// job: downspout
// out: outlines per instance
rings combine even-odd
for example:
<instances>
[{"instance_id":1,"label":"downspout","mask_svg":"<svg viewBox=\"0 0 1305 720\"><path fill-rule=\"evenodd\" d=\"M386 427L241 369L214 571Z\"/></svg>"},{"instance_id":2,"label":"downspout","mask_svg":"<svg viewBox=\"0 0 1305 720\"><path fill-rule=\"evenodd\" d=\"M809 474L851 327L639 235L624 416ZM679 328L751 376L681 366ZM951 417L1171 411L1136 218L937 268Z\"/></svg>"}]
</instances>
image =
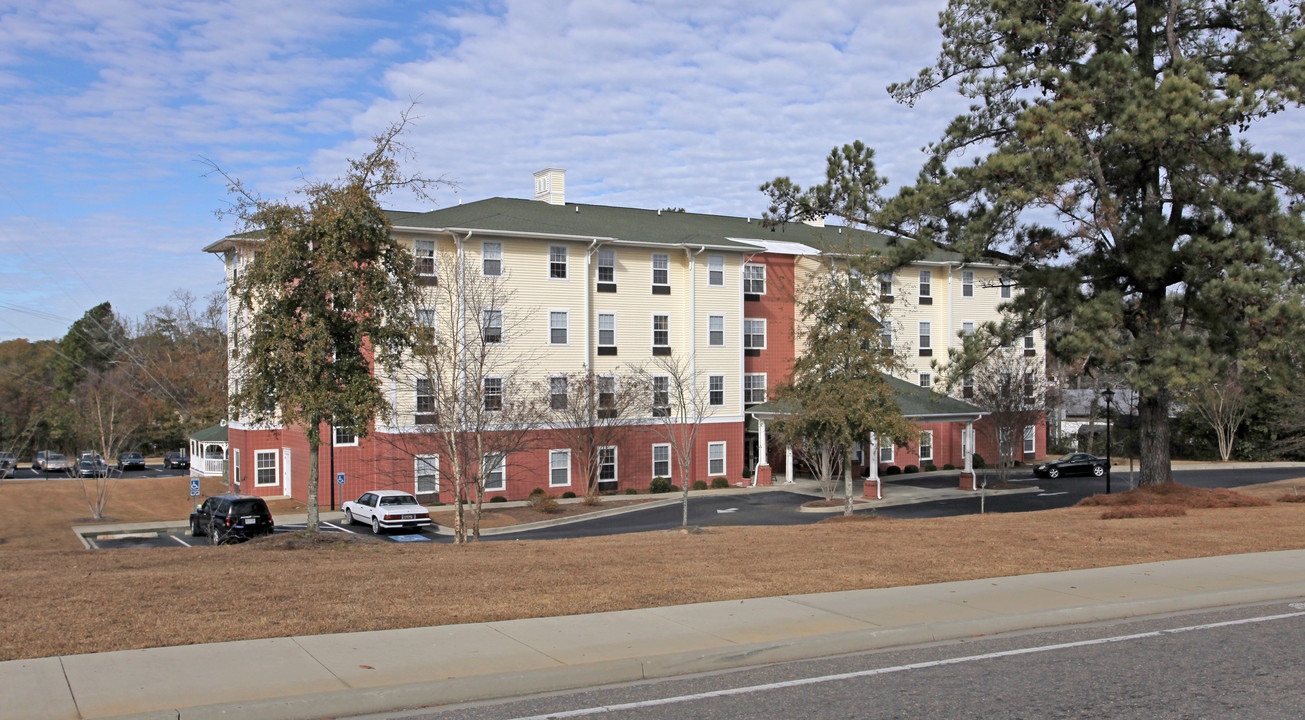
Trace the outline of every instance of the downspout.
<instances>
[{"instance_id":1,"label":"downspout","mask_svg":"<svg viewBox=\"0 0 1305 720\"><path fill-rule=\"evenodd\" d=\"M698 412L698 377L696 373L696 255L704 251L705 247L699 249L697 253L693 253L689 247L685 245L684 250L688 261L689 287L689 376L691 380L691 395L694 412ZM690 448L690 468L689 477L683 479L687 486L693 481L696 469L693 457L695 448ZM701 423L701 417L694 417L695 422Z\"/></svg>"},{"instance_id":2,"label":"downspout","mask_svg":"<svg viewBox=\"0 0 1305 720\"><path fill-rule=\"evenodd\" d=\"M462 363L460 350L466 347L468 325L466 315L466 277L465 242L472 237L474 231L468 230L465 236L459 239L456 233L452 233L457 245L458 267L458 306L456 315L461 325L461 343L454 347L454 377L455 387L465 389L466 371ZM465 403L459 403L459 429L464 429L467 425Z\"/></svg>"}]
</instances>

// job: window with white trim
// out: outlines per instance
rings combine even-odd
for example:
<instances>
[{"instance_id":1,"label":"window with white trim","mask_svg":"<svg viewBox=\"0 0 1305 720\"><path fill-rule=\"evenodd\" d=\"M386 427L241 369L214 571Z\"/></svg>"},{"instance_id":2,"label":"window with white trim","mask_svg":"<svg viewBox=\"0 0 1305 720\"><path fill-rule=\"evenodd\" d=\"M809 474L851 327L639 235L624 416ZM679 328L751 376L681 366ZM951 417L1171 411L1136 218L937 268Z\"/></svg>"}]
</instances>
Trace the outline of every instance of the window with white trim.
<instances>
[{"instance_id":1,"label":"window with white trim","mask_svg":"<svg viewBox=\"0 0 1305 720\"><path fill-rule=\"evenodd\" d=\"M1024 430L1023 455L1032 455L1036 453L1036 426L1026 426Z\"/></svg>"},{"instance_id":2,"label":"window with white trim","mask_svg":"<svg viewBox=\"0 0 1305 720\"><path fill-rule=\"evenodd\" d=\"M931 349L931 322L927 321L919 321L919 347L922 351Z\"/></svg>"},{"instance_id":3,"label":"window with white trim","mask_svg":"<svg viewBox=\"0 0 1305 720\"><path fill-rule=\"evenodd\" d=\"M933 461L933 431L923 431L919 444L919 460L922 462Z\"/></svg>"},{"instance_id":4,"label":"window with white trim","mask_svg":"<svg viewBox=\"0 0 1305 720\"><path fill-rule=\"evenodd\" d=\"M338 447L341 446L356 446L358 443L358 438L350 429L341 427L333 427L334 437L334 445Z\"/></svg>"},{"instance_id":5,"label":"window with white trim","mask_svg":"<svg viewBox=\"0 0 1305 720\"><path fill-rule=\"evenodd\" d=\"M669 286L669 256L666 254L652 254L652 284L655 286Z\"/></svg>"},{"instance_id":6,"label":"window with white trim","mask_svg":"<svg viewBox=\"0 0 1305 720\"><path fill-rule=\"evenodd\" d=\"M657 375L652 378L652 413L654 417L668 417L670 414L670 376L666 375Z\"/></svg>"},{"instance_id":7,"label":"window with white trim","mask_svg":"<svg viewBox=\"0 0 1305 720\"><path fill-rule=\"evenodd\" d=\"M743 271L743 291L745 294L764 295L766 287L766 266L759 264L745 264Z\"/></svg>"},{"instance_id":8,"label":"window with white trim","mask_svg":"<svg viewBox=\"0 0 1305 720\"><path fill-rule=\"evenodd\" d=\"M964 337L968 336L973 335L975 326L973 321L963 321L962 324L961 335Z\"/></svg>"},{"instance_id":9,"label":"window with white trim","mask_svg":"<svg viewBox=\"0 0 1305 720\"><path fill-rule=\"evenodd\" d=\"M598 482L603 483L616 482L618 479L618 448L615 446L605 446L598 448Z\"/></svg>"},{"instance_id":10,"label":"window with white trim","mask_svg":"<svg viewBox=\"0 0 1305 720\"><path fill-rule=\"evenodd\" d=\"M419 240L414 240L414 256L416 275L421 276L428 277L436 275L435 253L435 242L431 240Z\"/></svg>"},{"instance_id":11,"label":"window with white trim","mask_svg":"<svg viewBox=\"0 0 1305 720\"><path fill-rule=\"evenodd\" d=\"M932 372L922 371L919 374L919 387L928 389L932 387Z\"/></svg>"},{"instance_id":12,"label":"window with white trim","mask_svg":"<svg viewBox=\"0 0 1305 720\"><path fill-rule=\"evenodd\" d=\"M967 298L974 297L974 275L973 271L962 271L962 296Z\"/></svg>"},{"instance_id":13,"label":"window with white trim","mask_svg":"<svg viewBox=\"0 0 1305 720\"><path fill-rule=\"evenodd\" d=\"M654 444L652 447L652 476L672 479L671 452L671 445L667 444Z\"/></svg>"},{"instance_id":14,"label":"window with white trim","mask_svg":"<svg viewBox=\"0 0 1305 720\"><path fill-rule=\"evenodd\" d=\"M610 409L615 406L616 380L615 376L609 375L601 375L597 377L598 407L601 409Z\"/></svg>"},{"instance_id":15,"label":"window with white trim","mask_svg":"<svg viewBox=\"0 0 1305 720\"><path fill-rule=\"evenodd\" d=\"M503 254L502 243L498 242L482 242L482 275L489 277L497 277L502 276L503 268Z\"/></svg>"},{"instance_id":16,"label":"window with white trim","mask_svg":"<svg viewBox=\"0 0 1305 720\"><path fill-rule=\"evenodd\" d=\"M439 454L419 455L414 456L415 494L439 493Z\"/></svg>"},{"instance_id":17,"label":"window with white trim","mask_svg":"<svg viewBox=\"0 0 1305 720\"><path fill-rule=\"evenodd\" d=\"M232 448L232 465L233 481L236 486L240 485L243 475L241 465L241 452L239 448Z\"/></svg>"},{"instance_id":18,"label":"window with white trim","mask_svg":"<svg viewBox=\"0 0 1305 720\"><path fill-rule=\"evenodd\" d=\"M571 482L571 449L550 450L549 487L556 487L569 486Z\"/></svg>"},{"instance_id":19,"label":"window with white trim","mask_svg":"<svg viewBox=\"0 0 1305 720\"><path fill-rule=\"evenodd\" d=\"M974 398L974 379L972 374L965 374L962 379L962 397L967 399Z\"/></svg>"},{"instance_id":20,"label":"window with white trim","mask_svg":"<svg viewBox=\"0 0 1305 720\"><path fill-rule=\"evenodd\" d=\"M879 445L879 462L882 464L890 464L895 462L895 446L890 442Z\"/></svg>"},{"instance_id":21,"label":"window with white trim","mask_svg":"<svg viewBox=\"0 0 1305 720\"><path fill-rule=\"evenodd\" d=\"M483 378L483 409L487 411L495 412L503 410L503 377L492 376Z\"/></svg>"},{"instance_id":22,"label":"window with white trim","mask_svg":"<svg viewBox=\"0 0 1305 720\"><path fill-rule=\"evenodd\" d=\"M482 309L482 339L485 344L499 344L503 342L503 310L499 309Z\"/></svg>"},{"instance_id":23,"label":"window with white trim","mask_svg":"<svg viewBox=\"0 0 1305 720\"><path fill-rule=\"evenodd\" d=\"M919 296L922 298L931 298L931 286L932 274L931 270L924 269L919 271Z\"/></svg>"},{"instance_id":24,"label":"window with white trim","mask_svg":"<svg viewBox=\"0 0 1305 720\"><path fill-rule=\"evenodd\" d=\"M1026 354L1035 352L1036 348L1036 341L1034 333L1025 334L1023 341L1023 346Z\"/></svg>"},{"instance_id":25,"label":"window with white trim","mask_svg":"<svg viewBox=\"0 0 1305 720\"><path fill-rule=\"evenodd\" d=\"M727 473L726 458L727 442L710 442L708 445L708 474L712 476L722 476Z\"/></svg>"},{"instance_id":26,"label":"window with white trim","mask_svg":"<svg viewBox=\"0 0 1305 720\"><path fill-rule=\"evenodd\" d=\"M763 373L749 373L744 375L744 403L750 405L766 402L766 382L767 374Z\"/></svg>"},{"instance_id":27,"label":"window with white trim","mask_svg":"<svg viewBox=\"0 0 1305 720\"><path fill-rule=\"evenodd\" d=\"M1036 395L1036 388L1035 375L1034 371L1025 371L1023 381L1023 395L1025 402L1033 402Z\"/></svg>"},{"instance_id":28,"label":"window with white trim","mask_svg":"<svg viewBox=\"0 0 1305 720\"><path fill-rule=\"evenodd\" d=\"M885 298L889 298L893 296L893 275L890 273L884 273L879 275L879 284L881 296Z\"/></svg>"},{"instance_id":29,"label":"window with white trim","mask_svg":"<svg viewBox=\"0 0 1305 720\"><path fill-rule=\"evenodd\" d=\"M669 314L654 314L652 317L652 344L654 348L669 348Z\"/></svg>"},{"instance_id":30,"label":"window with white trim","mask_svg":"<svg viewBox=\"0 0 1305 720\"><path fill-rule=\"evenodd\" d=\"M892 349L894 342L894 335L892 321L891 319L886 319L881 326L880 335L885 349Z\"/></svg>"},{"instance_id":31,"label":"window with white trim","mask_svg":"<svg viewBox=\"0 0 1305 720\"><path fill-rule=\"evenodd\" d=\"M433 345L437 343L437 335L438 315L436 307L421 307L416 309L415 316L416 323L418 327L418 338L421 343L425 345Z\"/></svg>"},{"instance_id":32,"label":"window with white trim","mask_svg":"<svg viewBox=\"0 0 1305 720\"><path fill-rule=\"evenodd\" d=\"M603 347L612 347L616 345L616 315L613 313L598 313L598 346Z\"/></svg>"},{"instance_id":33,"label":"window with white trim","mask_svg":"<svg viewBox=\"0 0 1305 720\"><path fill-rule=\"evenodd\" d=\"M491 453L484 456L483 465L485 469L484 486L485 491L503 491L506 486L506 455L502 453Z\"/></svg>"},{"instance_id":34,"label":"window with white trim","mask_svg":"<svg viewBox=\"0 0 1305 720\"><path fill-rule=\"evenodd\" d=\"M709 346L716 347L723 347L725 343L725 319L724 315L709 315L709 322L708 326L709 338Z\"/></svg>"},{"instance_id":35,"label":"window with white trim","mask_svg":"<svg viewBox=\"0 0 1305 720\"><path fill-rule=\"evenodd\" d=\"M597 254L597 282L610 283L614 282L614 271L615 263L613 250L599 250Z\"/></svg>"},{"instance_id":36,"label":"window with white trim","mask_svg":"<svg viewBox=\"0 0 1305 720\"><path fill-rule=\"evenodd\" d=\"M744 345L745 349L765 349L766 345L766 327L767 323L766 319L759 319L751 318L744 320Z\"/></svg>"},{"instance_id":37,"label":"window with white trim","mask_svg":"<svg viewBox=\"0 0 1305 720\"><path fill-rule=\"evenodd\" d=\"M550 311L549 316L549 342L553 345L565 345L569 344L569 311Z\"/></svg>"},{"instance_id":38,"label":"window with white trim","mask_svg":"<svg viewBox=\"0 0 1305 720\"><path fill-rule=\"evenodd\" d=\"M278 450L255 450L255 486L261 486L277 485L278 481Z\"/></svg>"},{"instance_id":39,"label":"window with white trim","mask_svg":"<svg viewBox=\"0 0 1305 720\"><path fill-rule=\"evenodd\" d=\"M558 375L549 377L549 397L550 409L555 410L566 410L568 406L568 377L564 375Z\"/></svg>"},{"instance_id":40,"label":"window with white trim","mask_svg":"<svg viewBox=\"0 0 1305 720\"><path fill-rule=\"evenodd\" d=\"M1000 299L1012 299L1012 288L1013 286L1008 279L1002 277L1000 288Z\"/></svg>"},{"instance_id":41,"label":"window with white trim","mask_svg":"<svg viewBox=\"0 0 1305 720\"><path fill-rule=\"evenodd\" d=\"M568 254L566 246L549 246L549 279L566 279L568 275Z\"/></svg>"},{"instance_id":42,"label":"window with white trim","mask_svg":"<svg viewBox=\"0 0 1305 720\"><path fill-rule=\"evenodd\" d=\"M434 385L431 379L427 378L416 378L415 383L414 401L415 413L419 415L429 415L436 413L436 402Z\"/></svg>"},{"instance_id":43,"label":"window with white trim","mask_svg":"<svg viewBox=\"0 0 1305 720\"><path fill-rule=\"evenodd\" d=\"M863 450L862 443L858 442L854 442L852 448L852 459L853 463L858 465L863 463Z\"/></svg>"},{"instance_id":44,"label":"window with white trim","mask_svg":"<svg viewBox=\"0 0 1305 720\"><path fill-rule=\"evenodd\" d=\"M724 287L724 257L720 255L708 255L708 285L714 287Z\"/></svg>"},{"instance_id":45,"label":"window with white trim","mask_svg":"<svg viewBox=\"0 0 1305 720\"><path fill-rule=\"evenodd\" d=\"M723 407L725 403L725 375L715 374L717 375L709 375L709 406L714 407Z\"/></svg>"}]
</instances>

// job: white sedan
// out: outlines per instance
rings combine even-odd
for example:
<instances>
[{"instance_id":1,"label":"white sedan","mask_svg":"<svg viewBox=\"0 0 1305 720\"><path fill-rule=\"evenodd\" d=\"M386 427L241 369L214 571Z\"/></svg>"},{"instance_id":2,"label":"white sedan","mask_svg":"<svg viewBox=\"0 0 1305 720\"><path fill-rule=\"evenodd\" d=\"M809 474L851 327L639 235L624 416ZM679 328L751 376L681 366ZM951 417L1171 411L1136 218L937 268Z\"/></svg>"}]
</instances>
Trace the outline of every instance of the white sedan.
<instances>
[{"instance_id":1,"label":"white sedan","mask_svg":"<svg viewBox=\"0 0 1305 720\"><path fill-rule=\"evenodd\" d=\"M356 501L347 501L342 504L345 525L350 525L359 522L370 525L375 534L379 534L384 530L403 528L421 528L431 525L429 511L418 503L414 496L406 492L390 490L379 490L365 493Z\"/></svg>"}]
</instances>

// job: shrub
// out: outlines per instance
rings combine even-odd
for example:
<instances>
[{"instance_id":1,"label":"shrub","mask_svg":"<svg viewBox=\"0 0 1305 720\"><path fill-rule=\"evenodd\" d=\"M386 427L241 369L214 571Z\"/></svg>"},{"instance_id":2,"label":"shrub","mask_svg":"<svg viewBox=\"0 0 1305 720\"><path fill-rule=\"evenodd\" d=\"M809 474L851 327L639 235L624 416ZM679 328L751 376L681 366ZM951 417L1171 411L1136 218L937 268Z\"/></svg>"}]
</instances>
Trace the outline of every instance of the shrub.
<instances>
[{"instance_id":1,"label":"shrub","mask_svg":"<svg viewBox=\"0 0 1305 720\"><path fill-rule=\"evenodd\" d=\"M904 469L904 473L911 474L920 472L919 467L913 464L907 464Z\"/></svg>"},{"instance_id":2,"label":"shrub","mask_svg":"<svg viewBox=\"0 0 1305 720\"><path fill-rule=\"evenodd\" d=\"M581 503L586 506L596 506L600 504L602 495L598 493L589 493L584 496ZM615 493L607 493L611 495Z\"/></svg>"},{"instance_id":3,"label":"shrub","mask_svg":"<svg viewBox=\"0 0 1305 720\"><path fill-rule=\"evenodd\" d=\"M546 493L542 493L536 494L532 493L529 501L532 508L537 511L550 514L559 512L561 508L555 497Z\"/></svg>"},{"instance_id":4,"label":"shrub","mask_svg":"<svg viewBox=\"0 0 1305 720\"><path fill-rule=\"evenodd\" d=\"M711 486L714 489L723 489L729 487L729 482L727 478L723 477L717 477L712 479Z\"/></svg>"},{"instance_id":5,"label":"shrub","mask_svg":"<svg viewBox=\"0 0 1305 720\"><path fill-rule=\"evenodd\" d=\"M972 456L972 464L973 468L978 469L982 469L986 467L985 459L978 453L974 453Z\"/></svg>"},{"instance_id":6,"label":"shrub","mask_svg":"<svg viewBox=\"0 0 1305 720\"><path fill-rule=\"evenodd\" d=\"M924 472L932 472L938 469L935 463L930 462L925 464L922 468Z\"/></svg>"},{"instance_id":7,"label":"shrub","mask_svg":"<svg viewBox=\"0 0 1305 720\"><path fill-rule=\"evenodd\" d=\"M746 479L750 479L752 476L752 469L744 468L741 473L741 476Z\"/></svg>"},{"instance_id":8,"label":"shrub","mask_svg":"<svg viewBox=\"0 0 1305 720\"><path fill-rule=\"evenodd\" d=\"M671 492L675 487L668 478L658 476L652 479L649 486L649 492L655 494Z\"/></svg>"},{"instance_id":9,"label":"shrub","mask_svg":"<svg viewBox=\"0 0 1305 720\"><path fill-rule=\"evenodd\" d=\"M634 495L638 494L638 493L637 489L633 488L628 488L626 489L625 489L624 493L628 495Z\"/></svg>"},{"instance_id":10,"label":"shrub","mask_svg":"<svg viewBox=\"0 0 1305 720\"><path fill-rule=\"evenodd\" d=\"M577 497L576 493L572 491L566 491L560 496L564 499L572 499Z\"/></svg>"},{"instance_id":11,"label":"shrub","mask_svg":"<svg viewBox=\"0 0 1305 720\"><path fill-rule=\"evenodd\" d=\"M671 484L668 492L672 492L672 493L681 491L680 487L674 484Z\"/></svg>"},{"instance_id":12,"label":"shrub","mask_svg":"<svg viewBox=\"0 0 1305 720\"><path fill-rule=\"evenodd\" d=\"M489 498L488 502L493 503L502 503L507 501L506 496L496 495Z\"/></svg>"},{"instance_id":13,"label":"shrub","mask_svg":"<svg viewBox=\"0 0 1305 720\"><path fill-rule=\"evenodd\" d=\"M950 463L946 463L943 467L943 470L948 471L954 470L957 469L955 465Z\"/></svg>"},{"instance_id":14,"label":"shrub","mask_svg":"<svg viewBox=\"0 0 1305 720\"><path fill-rule=\"evenodd\" d=\"M537 487L532 490L530 494L531 498L538 496L542 496L546 494L546 491L542 488Z\"/></svg>"},{"instance_id":15,"label":"shrub","mask_svg":"<svg viewBox=\"0 0 1305 720\"><path fill-rule=\"evenodd\" d=\"M692 490L707 490L708 486L707 482L703 480L698 480L693 483Z\"/></svg>"},{"instance_id":16,"label":"shrub","mask_svg":"<svg viewBox=\"0 0 1305 720\"><path fill-rule=\"evenodd\" d=\"M884 475L896 475L901 474L902 471L901 468L895 465L890 465L884 469Z\"/></svg>"}]
</instances>

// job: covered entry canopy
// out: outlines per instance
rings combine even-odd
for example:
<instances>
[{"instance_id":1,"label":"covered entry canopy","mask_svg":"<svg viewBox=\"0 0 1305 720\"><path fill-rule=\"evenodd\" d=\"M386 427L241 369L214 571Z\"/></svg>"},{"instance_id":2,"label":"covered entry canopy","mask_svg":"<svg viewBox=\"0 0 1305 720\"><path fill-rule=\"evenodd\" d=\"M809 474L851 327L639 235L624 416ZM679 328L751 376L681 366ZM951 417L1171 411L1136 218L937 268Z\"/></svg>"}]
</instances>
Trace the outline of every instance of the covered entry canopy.
<instances>
[{"instance_id":1,"label":"covered entry canopy","mask_svg":"<svg viewBox=\"0 0 1305 720\"><path fill-rule=\"evenodd\" d=\"M188 436L191 471L205 475L221 475L223 471L223 461L227 458L228 436L228 429L225 424L219 424L202 429Z\"/></svg>"}]
</instances>

